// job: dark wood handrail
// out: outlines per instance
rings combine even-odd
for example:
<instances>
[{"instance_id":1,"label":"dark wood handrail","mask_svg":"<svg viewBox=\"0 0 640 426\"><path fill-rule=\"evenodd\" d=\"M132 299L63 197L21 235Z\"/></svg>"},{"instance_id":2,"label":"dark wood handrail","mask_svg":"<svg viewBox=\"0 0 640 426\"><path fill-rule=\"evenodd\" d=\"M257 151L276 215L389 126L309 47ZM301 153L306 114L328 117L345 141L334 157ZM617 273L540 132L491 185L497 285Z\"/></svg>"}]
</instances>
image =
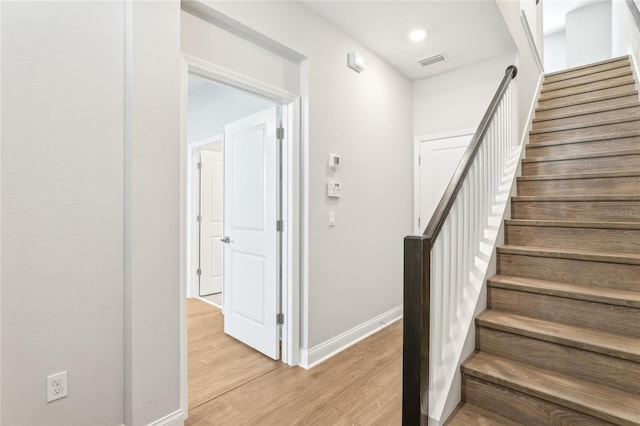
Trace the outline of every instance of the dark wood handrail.
<instances>
[{"instance_id":1,"label":"dark wood handrail","mask_svg":"<svg viewBox=\"0 0 640 426\"><path fill-rule=\"evenodd\" d=\"M431 240L432 245L439 233L449 213L466 177L483 141L487 131L511 80L517 75L517 66L511 65L506 69L505 74L469 145L451 179L423 234L427 238Z\"/></svg>"},{"instance_id":2,"label":"dark wood handrail","mask_svg":"<svg viewBox=\"0 0 640 426\"><path fill-rule=\"evenodd\" d=\"M627 0L626 2L629 8L635 23L637 29L640 31L640 11L638 8L637 4L632 0Z\"/></svg>"},{"instance_id":3,"label":"dark wood handrail","mask_svg":"<svg viewBox=\"0 0 640 426\"><path fill-rule=\"evenodd\" d=\"M415 426L427 423L428 406L430 327L431 249L449 213L476 156L510 82L517 75L517 68L513 65L508 67L502 80L470 143L432 217L423 235L404 237L404 299L403 356L403 386L402 419L403 426Z\"/></svg>"}]
</instances>

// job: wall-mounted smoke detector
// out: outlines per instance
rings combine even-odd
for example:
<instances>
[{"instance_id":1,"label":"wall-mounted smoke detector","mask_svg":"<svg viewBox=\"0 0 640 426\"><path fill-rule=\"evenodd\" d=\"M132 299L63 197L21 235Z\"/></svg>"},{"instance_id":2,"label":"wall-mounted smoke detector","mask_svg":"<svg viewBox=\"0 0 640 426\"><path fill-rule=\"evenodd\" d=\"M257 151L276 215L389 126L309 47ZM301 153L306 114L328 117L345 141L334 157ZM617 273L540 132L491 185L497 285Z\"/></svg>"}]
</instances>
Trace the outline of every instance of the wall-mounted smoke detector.
<instances>
[{"instance_id":1,"label":"wall-mounted smoke detector","mask_svg":"<svg viewBox=\"0 0 640 426\"><path fill-rule=\"evenodd\" d=\"M440 62L445 61L446 58L443 55L439 54L440 55L435 55L425 59L418 61L419 62L417 63L423 67L434 64Z\"/></svg>"}]
</instances>

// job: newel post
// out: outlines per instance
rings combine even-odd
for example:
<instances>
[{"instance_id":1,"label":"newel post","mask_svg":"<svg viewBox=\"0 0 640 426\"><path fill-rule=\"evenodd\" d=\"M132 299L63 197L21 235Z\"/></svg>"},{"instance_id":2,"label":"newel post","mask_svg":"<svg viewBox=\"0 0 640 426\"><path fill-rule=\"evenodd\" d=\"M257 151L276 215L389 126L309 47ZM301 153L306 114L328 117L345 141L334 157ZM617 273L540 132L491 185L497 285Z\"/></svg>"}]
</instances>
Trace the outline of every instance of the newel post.
<instances>
[{"instance_id":1,"label":"newel post","mask_svg":"<svg viewBox=\"0 0 640 426\"><path fill-rule=\"evenodd\" d=\"M423 236L407 236L404 240L404 314L403 337L403 391L402 422L403 426L427 425L428 414L429 350L430 267L430 239Z\"/></svg>"}]
</instances>

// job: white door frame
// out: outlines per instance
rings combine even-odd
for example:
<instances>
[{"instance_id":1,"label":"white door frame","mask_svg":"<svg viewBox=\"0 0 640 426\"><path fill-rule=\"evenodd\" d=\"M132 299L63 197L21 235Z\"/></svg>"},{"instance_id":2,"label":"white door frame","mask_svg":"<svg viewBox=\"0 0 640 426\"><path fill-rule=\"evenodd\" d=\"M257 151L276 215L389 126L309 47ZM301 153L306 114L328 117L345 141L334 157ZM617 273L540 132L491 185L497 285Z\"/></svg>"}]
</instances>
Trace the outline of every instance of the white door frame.
<instances>
[{"instance_id":1,"label":"white door frame","mask_svg":"<svg viewBox=\"0 0 640 426\"><path fill-rule=\"evenodd\" d=\"M184 413L188 413L187 368L186 295L189 278L187 251L187 181L191 178L187 165L188 158L186 132L188 84L188 74L190 73L267 98L282 106L283 110L285 135L282 146L282 219L284 223L282 237L282 281L281 308L284 315L284 323L282 327L282 344L281 361L290 365L298 365L300 358L300 307L301 189L300 185L301 155L301 121L300 96L189 55L183 54L181 64L181 138L180 145L181 167L181 204L180 208L181 226L180 256L181 260L180 299L180 322L181 344L180 358L181 368L181 407Z\"/></svg>"},{"instance_id":2,"label":"white door frame","mask_svg":"<svg viewBox=\"0 0 640 426\"><path fill-rule=\"evenodd\" d=\"M187 162L186 167L188 178L187 182L188 186L186 194L186 218L190 218L187 222L187 226L186 230L187 234L187 249L186 258L190 269L187 271L186 296L188 298L199 297L199 292L198 277L196 271L198 267L198 255L200 248L199 246L198 233L199 228L196 213L199 207L198 200L200 189L196 183L195 178L197 160L196 156L206 147L217 144L223 143L223 135L217 135L193 143L187 146L188 153L186 159Z\"/></svg>"},{"instance_id":3,"label":"white door frame","mask_svg":"<svg viewBox=\"0 0 640 426\"><path fill-rule=\"evenodd\" d=\"M420 143L435 140L464 136L473 135L477 129L474 128L467 128L469 129L464 129L439 133L420 136L414 138L413 155L413 210L413 222L414 234L419 235L425 230L427 223L421 224L418 223L418 219L420 215L420 150Z\"/></svg>"}]
</instances>

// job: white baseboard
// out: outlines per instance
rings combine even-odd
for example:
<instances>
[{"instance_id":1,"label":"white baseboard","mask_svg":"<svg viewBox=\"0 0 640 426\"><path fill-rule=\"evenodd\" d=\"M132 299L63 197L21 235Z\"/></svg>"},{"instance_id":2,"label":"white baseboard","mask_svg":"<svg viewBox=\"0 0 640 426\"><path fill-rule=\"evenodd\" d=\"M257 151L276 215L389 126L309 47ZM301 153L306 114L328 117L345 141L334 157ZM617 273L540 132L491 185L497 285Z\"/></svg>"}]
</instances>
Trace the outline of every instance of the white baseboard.
<instances>
[{"instance_id":1,"label":"white baseboard","mask_svg":"<svg viewBox=\"0 0 640 426\"><path fill-rule=\"evenodd\" d=\"M186 418L182 409L179 409L174 412L167 415L149 424L148 426L183 426L185 418Z\"/></svg>"},{"instance_id":2,"label":"white baseboard","mask_svg":"<svg viewBox=\"0 0 640 426\"><path fill-rule=\"evenodd\" d=\"M301 350L301 359L300 366L304 368L309 369L317 365L340 352L396 321L402 318L403 312L403 306L399 305L384 313L341 334L329 340L308 350Z\"/></svg>"}]
</instances>

